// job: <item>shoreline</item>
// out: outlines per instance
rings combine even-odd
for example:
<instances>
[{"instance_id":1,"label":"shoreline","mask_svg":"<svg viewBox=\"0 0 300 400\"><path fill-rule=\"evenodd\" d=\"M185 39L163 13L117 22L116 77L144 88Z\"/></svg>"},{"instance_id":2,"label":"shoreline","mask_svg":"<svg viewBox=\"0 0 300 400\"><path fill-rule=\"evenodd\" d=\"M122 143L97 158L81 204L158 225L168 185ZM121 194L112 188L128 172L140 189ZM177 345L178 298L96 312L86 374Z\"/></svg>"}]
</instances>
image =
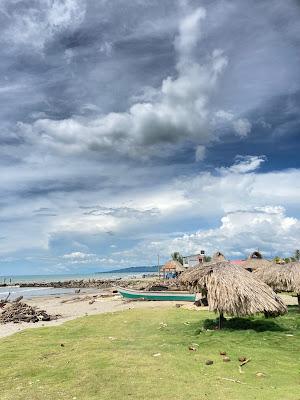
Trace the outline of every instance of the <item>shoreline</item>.
<instances>
[{"instance_id":1,"label":"shoreline","mask_svg":"<svg viewBox=\"0 0 300 400\"><path fill-rule=\"evenodd\" d=\"M200 312L204 310L208 310L208 307L197 307L192 302L156 301L127 301L121 298L119 294L114 294L109 291L105 292L96 290L92 292L82 292L79 294L67 294L60 296L53 296L37 297L25 300L25 303L29 305L45 311L51 315L60 314L61 316L57 319L44 322L29 323L25 322L15 323L11 322L4 324L0 324L0 339L4 338L27 329L50 327L60 325L64 323L84 316L123 311L135 308L135 309L175 307L179 303L182 308L195 310ZM286 305L297 305L297 299L288 294L280 294Z\"/></svg>"},{"instance_id":2,"label":"shoreline","mask_svg":"<svg viewBox=\"0 0 300 400\"><path fill-rule=\"evenodd\" d=\"M146 282L156 282L159 278L158 276L148 275L139 277L129 277L125 278L123 277L102 279L73 279L67 280L49 281L16 282L12 284L0 284L0 288L12 288L16 287L25 288L72 288L76 289L83 288L88 288L107 289L105 288L116 286L116 284L121 284L126 287L138 284L142 284Z\"/></svg>"},{"instance_id":3,"label":"shoreline","mask_svg":"<svg viewBox=\"0 0 300 400\"><path fill-rule=\"evenodd\" d=\"M0 279L0 288L6 287L17 286L28 286L38 285L47 287L50 285L56 285L60 286L64 284L70 284L73 282L83 282L86 284L87 282L91 283L107 281L127 280L151 278L154 279L158 278L158 274L150 272L124 273L118 273L104 272L97 274L88 274L78 275L74 274L64 275L29 275L11 276L13 277L5 276L7 277L1 276Z\"/></svg>"},{"instance_id":4,"label":"shoreline","mask_svg":"<svg viewBox=\"0 0 300 400\"><path fill-rule=\"evenodd\" d=\"M157 283L174 287L174 282L170 280L166 282L160 280L156 277L150 276L144 277L104 279L72 280L68 280L47 282L39 282L17 283L13 285L0 286L0 300L5 298L9 293L9 300L12 300L22 295L24 299L29 299L32 297L37 297L73 294L84 291L91 292L97 290L105 291L109 290L112 292L118 286L140 290L147 290Z\"/></svg>"},{"instance_id":5,"label":"shoreline","mask_svg":"<svg viewBox=\"0 0 300 400\"><path fill-rule=\"evenodd\" d=\"M4 324L0 324L0 339L4 338L27 329L36 328L45 328L60 325L64 323L84 316L115 312L137 308L141 309L146 308L150 308L175 307L175 303L170 301L163 302L139 301L126 301L119 296L121 295L96 291L92 292L59 296L55 296L38 297L24 300L26 304L44 310L51 315L60 314L59 318L45 322L41 321L36 323L26 322L15 323L11 322ZM185 304L182 302L176 302L176 304ZM188 305L193 307L193 304Z\"/></svg>"}]
</instances>

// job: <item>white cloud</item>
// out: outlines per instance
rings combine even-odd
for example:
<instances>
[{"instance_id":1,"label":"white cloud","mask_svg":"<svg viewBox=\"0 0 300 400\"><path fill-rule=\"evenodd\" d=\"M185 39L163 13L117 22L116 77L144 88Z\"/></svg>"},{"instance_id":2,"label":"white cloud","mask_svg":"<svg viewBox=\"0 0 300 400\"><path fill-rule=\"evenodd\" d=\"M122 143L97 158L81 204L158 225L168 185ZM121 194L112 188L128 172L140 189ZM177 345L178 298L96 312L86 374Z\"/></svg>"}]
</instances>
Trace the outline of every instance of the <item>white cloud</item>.
<instances>
[{"instance_id":1,"label":"white cloud","mask_svg":"<svg viewBox=\"0 0 300 400\"><path fill-rule=\"evenodd\" d=\"M284 207L272 207L256 208L232 212L227 214L221 218L221 225L215 229L201 230L193 234L182 236L165 243L170 253L172 249L178 249L185 254L197 252L201 249L206 249L210 254L219 249L229 257L235 256L235 253L238 249L240 254L247 256L249 252L259 249L269 256L277 254L292 254L299 244L300 236L300 220L286 216Z\"/></svg>"},{"instance_id":2,"label":"white cloud","mask_svg":"<svg viewBox=\"0 0 300 400\"><path fill-rule=\"evenodd\" d=\"M174 250L190 253L203 248L209 252L219 249L223 251L229 256L245 255L252 249L259 248L267 254L278 252L288 253L299 241L299 218L289 216L289 211L297 208L300 201L300 170L291 170L264 172L257 173L258 168L266 161L265 156L239 156L233 165L208 172L202 172L192 176L182 176L164 184L160 183L130 188L115 196L115 187L110 190L100 188L93 191L84 191L72 192L72 195L56 193L12 203L1 209L0 220L7 219L5 235L1 243L3 257L15 256L16 252L39 251L39 260L42 254L50 255L53 243L61 243L63 247L66 240L70 251L55 262L64 262L68 265L88 265L111 266L155 263L154 256L158 252L165 258ZM139 245L130 245L126 251L116 250L121 249L124 238L131 240ZM14 180L14 185L20 180L18 185L28 180L27 175L17 174ZM181 227L184 219L186 232L174 233L174 226ZM10 186L5 186L5 173L1 185L8 193ZM210 220L208 227L201 228L204 220ZM109 254L101 255L101 242L104 248ZM189 220L193 227L192 233L188 228ZM211 229L217 222L221 221L219 227ZM164 234L159 230L157 226L164 227ZM24 225L30 234L24 235ZM99 202L101 198L101 206L95 206ZM97 237L97 246L93 247L95 243ZM92 173L87 171L85 175Z\"/></svg>"},{"instance_id":3,"label":"white cloud","mask_svg":"<svg viewBox=\"0 0 300 400\"><path fill-rule=\"evenodd\" d=\"M197 147L195 153L195 157L196 161L200 161L204 160L206 151L206 148L204 146L200 145L198 146Z\"/></svg>"},{"instance_id":4,"label":"white cloud","mask_svg":"<svg viewBox=\"0 0 300 400\"><path fill-rule=\"evenodd\" d=\"M185 60L190 58L192 54L195 47L200 39L201 33L199 26L200 21L206 18L206 10L200 7L191 14L182 19L179 25L179 34L175 40L175 47L180 57L180 62L184 64Z\"/></svg>"},{"instance_id":5,"label":"white cloud","mask_svg":"<svg viewBox=\"0 0 300 400\"><path fill-rule=\"evenodd\" d=\"M221 168L220 171L224 173L232 172L235 173L246 173L257 170L261 165L263 163L267 160L265 156L236 156L236 161L233 165L228 168Z\"/></svg>"},{"instance_id":6,"label":"white cloud","mask_svg":"<svg viewBox=\"0 0 300 400\"><path fill-rule=\"evenodd\" d=\"M229 121L231 125L237 135L241 137L245 137L250 133L252 128L252 124L250 122L247 118L236 118L236 116L231 112L223 110L218 110L220 111L215 112L214 118L214 122L218 127L221 122L221 129L222 127L222 123L226 122L225 123L225 127Z\"/></svg>"},{"instance_id":7,"label":"white cloud","mask_svg":"<svg viewBox=\"0 0 300 400\"><path fill-rule=\"evenodd\" d=\"M28 46L37 50L42 50L46 42L56 33L69 27L75 28L82 22L85 14L85 5L84 1L76 0L44 0L39 7L29 6L25 13L23 8L14 7L13 13L8 13L11 22L6 30L2 33L2 40L7 41L15 45ZM12 2L9 0L4 0L2 7L3 11Z\"/></svg>"},{"instance_id":8,"label":"white cloud","mask_svg":"<svg viewBox=\"0 0 300 400\"><path fill-rule=\"evenodd\" d=\"M62 256L64 259L77 260L83 260L88 259L92 257L94 257L97 255L93 254L86 253L80 252L71 252L73 253L66 254Z\"/></svg>"},{"instance_id":9,"label":"white cloud","mask_svg":"<svg viewBox=\"0 0 300 400\"><path fill-rule=\"evenodd\" d=\"M247 119L243 118L244 119L237 119L237 120L233 122L233 126L237 134L242 137L246 137L251 131L251 124Z\"/></svg>"}]
</instances>

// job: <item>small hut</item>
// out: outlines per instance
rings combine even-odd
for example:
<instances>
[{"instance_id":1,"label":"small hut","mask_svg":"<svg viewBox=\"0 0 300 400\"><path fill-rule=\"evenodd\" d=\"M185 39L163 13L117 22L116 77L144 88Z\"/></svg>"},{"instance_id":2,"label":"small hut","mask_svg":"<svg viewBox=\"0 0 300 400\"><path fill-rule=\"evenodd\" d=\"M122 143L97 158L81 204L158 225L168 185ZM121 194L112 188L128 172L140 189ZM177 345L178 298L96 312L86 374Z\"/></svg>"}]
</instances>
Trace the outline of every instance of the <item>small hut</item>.
<instances>
[{"instance_id":1,"label":"small hut","mask_svg":"<svg viewBox=\"0 0 300 400\"><path fill-rule=\"evenodd\" d=\"M259 268L268 266L272 264L271 261L264 259L262 255L259 251L254 251L248 258L247 260L243 261L240 263L238 264L250 272L257 270Z\"/></svg>"},{"instance_id":2,"label":"small hut","mask_svg":"<svg viewBox=\"0 0 300 400\"><path fill-rule=\"evenodd\" d=\"M220 252L218 251L212 256L212 260L210 261L215 262L217 262L226 261L226 260L225 256Z\"/></svg>"},{"instance_id":3,"label":"small hut","mask_svg":"<svg viewBox=\"0 0 300 400\"><path fill-rule=\"evenodd\" d=\"M297 295L299 308L300 306L300 262L292 262L283 265L274 263L264 268L259 268L254 272L254 276L271 287L274 291L280 291L295 292Z\"/></svg>"},{"instance_id":4,"label":"small hut","mask_svg":"<svg viewBox=\"0 0 300 400\"><path fill-rule=\"evenodd\" d=\"M257 313L265 313L265 315L277 316L285 313L287 309L280 297L266 284L254 278L253 275L240 266L223 261L218 263L212 263L194 268L194 271L190 271L183 273L180 279L181 284L193 292L200 292L207 295L209 310L220 313L220 322L223 317L223 313L236 316L240 316L253 315Z\"/></svg>"},{"instance_id":5,"label":"small hut","mask_svg":"<svg viewBox=\"0 0 300 400\"><path fill-rule=\"evenodd\" d=\"M161 271L164 275L165 276L166 274L171 273L173 274L178 273L178 274L186 270L181 263L176 260L170 260L165 263L165 264L161 269Z\"/></svg>"}]
</instances>

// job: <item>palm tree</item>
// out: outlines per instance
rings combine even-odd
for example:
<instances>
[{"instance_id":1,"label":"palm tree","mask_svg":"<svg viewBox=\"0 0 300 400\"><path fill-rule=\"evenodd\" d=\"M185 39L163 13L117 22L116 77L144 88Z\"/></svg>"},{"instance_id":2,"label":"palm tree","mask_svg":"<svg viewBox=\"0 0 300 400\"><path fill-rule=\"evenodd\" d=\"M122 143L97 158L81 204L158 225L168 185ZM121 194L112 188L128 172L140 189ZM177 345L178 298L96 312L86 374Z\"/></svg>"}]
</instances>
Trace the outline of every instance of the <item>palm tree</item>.
<instances>
[{"instance_id":1,"label":"palm tree","mask_svg":"<svg viewBox=\"0 0 300 400\"><path fill-rule=\"evenodd\" d=\"M175 252L171 254L171 256L174 261L178 261L179 263L183 265L183 259L182 255L178 252Z\"/></svg>"}]
</instances>

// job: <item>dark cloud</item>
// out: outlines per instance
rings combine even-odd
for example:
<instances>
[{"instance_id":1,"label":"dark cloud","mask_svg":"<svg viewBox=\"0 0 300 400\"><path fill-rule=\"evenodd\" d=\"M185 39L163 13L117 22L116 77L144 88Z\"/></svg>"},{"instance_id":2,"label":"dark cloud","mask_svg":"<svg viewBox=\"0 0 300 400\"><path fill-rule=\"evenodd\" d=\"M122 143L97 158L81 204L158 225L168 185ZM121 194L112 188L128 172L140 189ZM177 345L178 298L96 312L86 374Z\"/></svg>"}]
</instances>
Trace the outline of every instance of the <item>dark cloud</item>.
<instances>
[{"instance_id":1,"label":"dark cloud","mask_svg":"<svg viewBox=\"0 0 300 400\"><path fill-rule=\"evenodd\" d=\"M16 242L21 250L37 246L41 251L98 254L116 246L124 251L144 240L143 245L153 249L156 232L162 232L171 238L179 232L195 231L200 223L211 227L226 211L220 207L208 218L201 208L198 214L189 210L202 202L209 210L211 186L201 174L212 180L216 170L229 170L236 155L265 155L268 159L255 174L287 168L299 168L300 41L299 4L293 0L269 2L256 0L251 2L208 0L173 1L107 0L92 1L68 0L39 1L35 0L3 0L0 5L0 40L2 56L0 60L0 215L6 238L4 252L16 252ZM205 188L199 195L194 194L197 184L186 189L184 184L200 174ZM294 208L283 195L277 201ZM234 200L230 200L233 210L243 210ZM239 174L237 188L247 179Z\"/></svg>"}]
</instances>

